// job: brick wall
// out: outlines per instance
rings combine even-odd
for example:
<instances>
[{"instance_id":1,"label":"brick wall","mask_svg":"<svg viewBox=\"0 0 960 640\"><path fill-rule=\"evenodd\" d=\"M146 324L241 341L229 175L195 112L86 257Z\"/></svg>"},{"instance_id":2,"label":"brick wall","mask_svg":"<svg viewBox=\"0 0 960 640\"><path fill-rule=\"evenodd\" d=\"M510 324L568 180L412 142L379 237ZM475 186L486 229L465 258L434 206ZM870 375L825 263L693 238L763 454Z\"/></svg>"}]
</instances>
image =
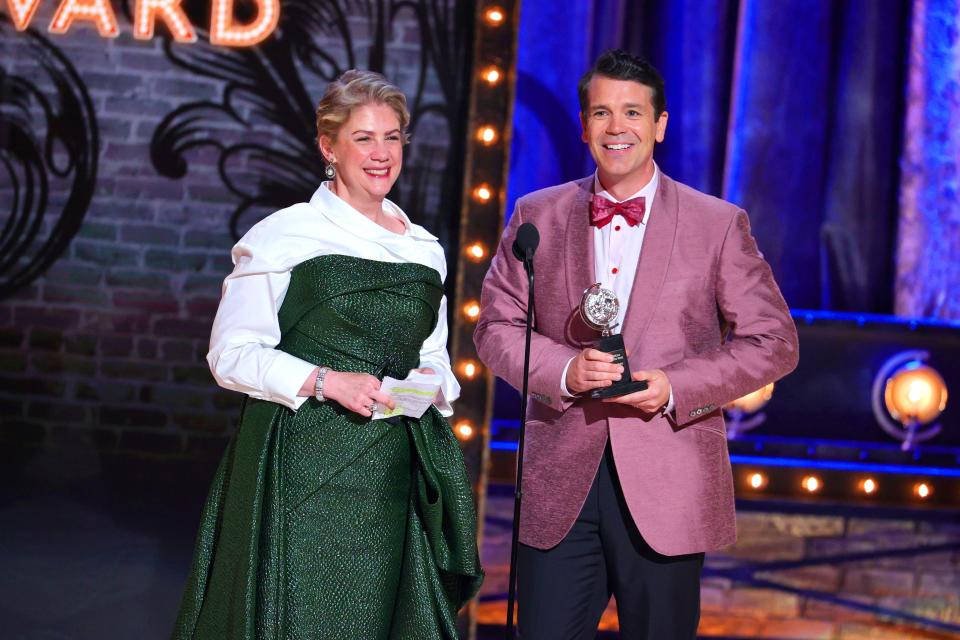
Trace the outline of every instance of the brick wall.
<instances>
[{"instance_id":1,"label":"brick wall","mask_svg":"<svg viewBox=\"0 0 960 640\"><path fill-rule=\"evenodd\" d=\"M231 270L229 218L240 202L221 181L214 149L200 148L187 152L188 171L180 180L159 175L150 158L150 142L161 120L180 106L198 100L221 101L224 81L189 72L171 62L159 36L148 42L133 40L129 21L118 13L121 35L113 40L100 38L92 27L78 22L67 36L45 34L56 3L42 3L32 25L74 65L93 102L100 136L99 166L94 195L81 227L67 249L40 278L0 304L0 439L22 443L82 442L110 451L144 451L163 454L195 454L219 450L238 415L241 396L217 388L203 359L223 277ZM387 28L385 71L411 96L417 88L421 35L412 12L400 12ZM0 23L0 70L29 79L51 95L50 81L22 46L28 36ZM216 127L221 140L255 140L268 147L283 145L285 133L270 122L233 122L224 118ZM421 139L408 148L408 168L425 156L445 153L450 137L442 119L429 115L421 121ZM345 3L356 62L364 67L371 41L370 19L356 3ZM445 224L446 212L437 211L439 182L428 182L423 199L428 208L410 216L434 229ZM333 32L316 34L313 42L343 69L349 65L345 41ZM62 180L51 184L51 198L42 231L47 234L68 192ZM11 216L12 190L10 178L0 170L0 228ZM424 101L444 103L435 72L426 76ZM305 91L315 103L326 82L303 72ZM241 232L269 211L256 208L242 218ZM238 174L257 178L255 165L241 166ZM188 54L186 47L208 47L203 43L172 46L176 52ZM310 197L308 189L286 204ZM42 142L47 131L34 131Z\"/></svg>"}]
</instances>

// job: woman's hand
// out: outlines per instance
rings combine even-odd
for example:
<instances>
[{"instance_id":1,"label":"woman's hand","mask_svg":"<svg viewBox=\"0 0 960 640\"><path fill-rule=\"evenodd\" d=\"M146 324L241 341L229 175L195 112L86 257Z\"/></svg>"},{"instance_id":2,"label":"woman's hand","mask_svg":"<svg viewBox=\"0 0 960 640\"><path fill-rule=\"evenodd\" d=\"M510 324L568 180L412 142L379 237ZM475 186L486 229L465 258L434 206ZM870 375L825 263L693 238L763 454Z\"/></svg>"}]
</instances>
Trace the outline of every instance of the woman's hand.
<instances>
[{"instance_id":1,"label":"woman's hand","mask_svg":"<svg viewBox=\"0 0 960 640\"><path fill-rule=\"evenodd\" d=\"M391 409L395 408L395 404L389 395L380 391L381 382L374 376L362 373L340 372L329 370L324 379L323 394L325 398L336 401L345 408L362 416L369 417L373 415L369 407L375 402L381 406Z\"/></svg>"}]
</instances>

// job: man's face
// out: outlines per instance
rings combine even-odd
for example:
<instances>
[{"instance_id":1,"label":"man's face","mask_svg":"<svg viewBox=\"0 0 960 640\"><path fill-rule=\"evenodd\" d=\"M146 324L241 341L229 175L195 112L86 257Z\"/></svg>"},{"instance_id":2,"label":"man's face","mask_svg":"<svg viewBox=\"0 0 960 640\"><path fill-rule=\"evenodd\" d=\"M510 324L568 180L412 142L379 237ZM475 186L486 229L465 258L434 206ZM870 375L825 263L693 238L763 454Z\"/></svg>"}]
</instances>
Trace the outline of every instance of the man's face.
<instances>
[{"instance_id":1,"label":"man's face","mask_svg":"<svg viewBox=\"0 0 960 640\"><path fill-rule=\"evenodd\" d=\"M663 141L668 117L665 111L655 118L652 100L653 90L649 87L634 81L618 80L595 75L588 84L587 111L581 114L582 138L588 146L598 168L598 176L605 189L617 191L616 197L627 197L638 191L652 178L654 170L653 155L654 143Z\"/></svg>"}]
</instances>

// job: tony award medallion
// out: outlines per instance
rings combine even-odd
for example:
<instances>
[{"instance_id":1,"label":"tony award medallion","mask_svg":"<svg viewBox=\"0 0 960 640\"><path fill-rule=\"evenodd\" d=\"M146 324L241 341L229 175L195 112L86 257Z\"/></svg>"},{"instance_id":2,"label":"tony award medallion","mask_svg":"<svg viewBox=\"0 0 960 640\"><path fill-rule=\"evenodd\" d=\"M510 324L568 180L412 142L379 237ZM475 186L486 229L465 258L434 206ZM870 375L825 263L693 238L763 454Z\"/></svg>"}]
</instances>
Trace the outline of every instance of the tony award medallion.
<instances>
[{"instance_id":1,"label":"tony award medallion","mask_svg":"<svg viewBox=\"0 0 960 640\"><path fill-rule=\"evenodd\" d=\"M599 399L623 395L647 389L647 381L633 381L632 379L622 335L612 333L619 310L619 301L615 293L597 283L584 290L579 309L582 320L591 328L601 332L601 338L594 343L594 348L611 354L614 358L613 363L622 365L624 370L621 379L606 387L595 389L590 392L590 397Z\"/></svg>"}]
</instances>

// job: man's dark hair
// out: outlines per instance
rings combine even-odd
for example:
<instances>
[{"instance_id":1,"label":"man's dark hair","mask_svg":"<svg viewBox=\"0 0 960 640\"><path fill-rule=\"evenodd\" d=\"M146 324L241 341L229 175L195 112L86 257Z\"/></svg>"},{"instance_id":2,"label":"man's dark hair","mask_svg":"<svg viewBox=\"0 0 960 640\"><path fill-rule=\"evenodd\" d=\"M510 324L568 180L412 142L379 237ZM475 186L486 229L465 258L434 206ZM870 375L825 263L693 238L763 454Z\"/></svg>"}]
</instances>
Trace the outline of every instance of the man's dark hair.
<instances>
[{"instance_id":1,"label":"man's dark hair","mask_svg":"<svg viewBox=\"0 0 960 640\"><path fill-rule=\"evenodd\" d=\"M595 75L617 80L634 81L651 88L655 121L666 109L665 88L663 78L659 73L649 62L622 49L614 49L603 53L596 61L592 68L583 75L578 84L578 93L581 111L586 117L588 106L588 90L590 82Z\"/></svg>"}]
</instances>

